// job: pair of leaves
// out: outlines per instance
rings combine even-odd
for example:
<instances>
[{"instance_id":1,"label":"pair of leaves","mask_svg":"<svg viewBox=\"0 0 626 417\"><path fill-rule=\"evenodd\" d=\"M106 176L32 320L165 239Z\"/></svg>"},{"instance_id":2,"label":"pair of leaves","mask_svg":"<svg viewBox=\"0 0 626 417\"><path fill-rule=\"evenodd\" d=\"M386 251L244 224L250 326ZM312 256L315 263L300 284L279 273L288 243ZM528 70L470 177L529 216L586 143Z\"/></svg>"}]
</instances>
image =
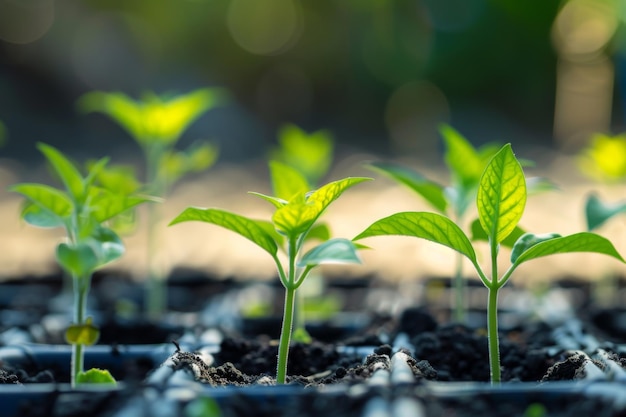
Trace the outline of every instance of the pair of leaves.
<instances>
[{"instance_id":1,"label":"pair of leaves","mask_svg":"<svg viewBox=\"0 0 626 417\"><path fill-rule=\"evenodd\" d=\"M492 245L498 245L520 230L517 225L523 213L526 200L526 189L524 175L520 165L508 143L491 159L480 180L476 201L479 214L479 222ZM440 214L423 212L402 212L376 221L353 239L357 240L372 236L399 235L418 237L444 245L460 253L469 259L476 268L480 271L476 255L470 240L460 228L448 218ZM554 234L541 236L525 234L518 238L513 248L511 261L512 265L511 271L524 262L541 257L560 253L581 252L594 252L611 256L623 262L622 258L611 243L603 237L586 232L562 237ZM489 282L483 281L489 286Z\"/></svg>"},{"instance_id":2,"label":"pair of leaves","mask_svg":"<svg viewBox=\"0 0 626 417\"><path fill-rule=\"evenodd\" d=\"M314 231L327 239L327 228L315 228L314 224L325 209L347 189L370 178L346 178L341 180L329 183L306 196L301 193L289 202L273 197L258 195L274 204L277 208L272 219L272 225L275 230L285 235L290 239L298 239ZM269 222L259 222L237 214L213 208L201 208L189 207L176 217L169 225L190 221L200 221L217 225L232 231L248 239L267 252L276 260L279 244L273 232L268 229ZM300 259L299 266L315 266L323 263L338 262L360 262L353 243L345 239L330 239L312 249Z\"/></svg>"},{"instance_id":3,"label":"pair of leaves","mask_svg":"<svg viewBox=\"0 0 626 417\"><path fill-rule=\"evenodd\" d=\"M93 271L122 256L125 250L123 243L117 234L111 230L102 226L98 226L95 232L86 238L82 239L76 243L62 243L57 246L56 253L56 259L65 270L69 272L75 277L82 277L89 276Z\"/></svg>"},{"instance_id":4,"label":"pair of leaves","mask_svg":"<svg viewBox=\"0 0 626 417\"><path fill-rule=\"evenodd\" d=\"M199 172L208 168L214 164L217 159L218 153L217 147L208 143L204 143L196 142L190 146L186 151L178 151L172 150L165 153L159 167L160 168L159 175L161 175L166 183L171 184L175 182L185 175L191 172Z\"/></svg>"},{"instance_id":5,"label":"pair of leaves","mask_svg":"<svg viewBox=\"0 0 626 417\"><path fill-rule=\"evenodd\" d=\"M204 113L218 105L224 100L225 95L223 90L205 88L193 91L187 94L170 97L157 95L151 92L145 94L141 100L136 101L124 94L118 92L108 93L96 91L85 94L78 102L79 109L85 112L100 112L105 114L122 126L139 143L147 145L153 142L169 145L175 144L188 126Z\"/></svg>"}]
</instances>

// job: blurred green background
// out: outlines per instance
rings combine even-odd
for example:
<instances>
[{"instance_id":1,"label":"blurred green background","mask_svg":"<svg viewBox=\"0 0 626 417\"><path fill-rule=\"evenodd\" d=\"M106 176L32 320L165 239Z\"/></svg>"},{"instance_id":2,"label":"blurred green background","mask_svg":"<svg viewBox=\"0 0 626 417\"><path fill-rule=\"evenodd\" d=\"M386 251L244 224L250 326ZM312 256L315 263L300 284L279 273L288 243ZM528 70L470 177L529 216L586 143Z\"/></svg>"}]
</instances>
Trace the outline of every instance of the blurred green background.
<instances>
[{"instance_id":1,"label":"blurred green background","mask_svg":"<svg viewBox=\"0 0 626 417\"><path fill-rule=\"evenodd\" d=\"M99 0L72 1L36 0L0 0L0 117L9 132L2 156L39 159L34 143L41 140L88 158L135 147L123 131L101 115L78 115L75 100L90 90L121 91L137 98L144 91L183 93L202 87L225 87L232 95L229 105L213 110L193 124L181 142L210 137L220 144L222 160L244 161L265 154L283 123L292 122L307 130L330 129L341 146L392 155L416 155L441 149L437 128L441 122L450 123L477 145L489 141L538 144L564 150L577 149L594 132L618 133L624 130L626 48L623 39L626 8L624 0L260 0Z\"/></svg>"}]
</instances>

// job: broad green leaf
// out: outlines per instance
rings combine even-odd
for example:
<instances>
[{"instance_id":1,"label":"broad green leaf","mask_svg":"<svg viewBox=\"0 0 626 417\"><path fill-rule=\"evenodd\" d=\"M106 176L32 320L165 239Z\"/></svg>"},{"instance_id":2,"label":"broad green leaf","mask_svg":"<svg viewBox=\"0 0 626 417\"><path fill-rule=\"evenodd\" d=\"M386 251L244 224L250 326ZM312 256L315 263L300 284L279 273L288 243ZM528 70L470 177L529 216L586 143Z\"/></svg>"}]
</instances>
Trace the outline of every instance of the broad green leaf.
<instances>
[{"instance_id":1,"label":"broad green leaf","mask_svg":"<svg viewBox=\"0 0 626 417\"><path fill-rule=\"evenodd\" d=\"M81 201L84 196L85 190L85 186L82 176L74 164L69 161L60 151L53 147L42 143L38 143L37 146L39 149L46 157L63 183L65 187L74 200Z\"/></svg>"},{"instance_id":2,"label":"broad green leaf","mask_svg":"<svg viewBox=\"0 0 626 417\"><path fill-rule=\"evenodd\" d=\"M200 221L217 225L237 233L253 242L273 256L277 253L278 247L272 236L268 233L255 221L240 215L217 209L209 208L205 209L192 207L189 207L168 224L172 225L188 221Z\"/></svg>"},{"instance_id":3,"label":"broad green leaf","mask_svg":"<svg viewBox=\"0 0 626 417\"><path fill-rule=\"evenodd\" d=\"M57 246L56 253L56 259L63 268L75 277L84 278L92 273L99 265L99 260L93 248L87 244L81 243L71 246L65 243L62 243Z\"/></svg>"},{"instance_id":4,"label":"broad green leaf","mask_svg":"<svg viewBox=\"0 0 626 417\"><path fill-rule=\"evenodd\" d=\"M591 194L587 199L585 206L585 214L587 225L587 230L590 231L598 227L615 215L626 212L626 202L621 202L610 204L605 203L600 200L597 195Z\"/></svg>"},{"instance_id":5,"label":"broad green leaf","mask_svg":"<svg viewBox=\"0 0 626 417\"><path fill-rule=\"evenodd\" d=\"M66 330L65 335L65 339L68 344L75 345L79 344L82 345L90 346L95 344L99 338L100 334L99 330L92 322L92 318L88 317L83 324L71 324Z\"/></svg>"},{"instance_id":6,"label":"broad green leaf","mask_svg":"<svg viewBox=\"0 0 626 417\"><path fill-rule=\"evenodd\" d=\"M448 203L444 194L444 188L440 185L427 179L415 171L394 163L378 162L372 162L365 165L370 168L408 187L420 195L434 208L443 214L447 208Z\"/></svg>"},{"instance_id":7,"label":"broad green leaf","mask_svg":"<svg viewBox=\"0 0 626 417\"><path fill-rule=\"evenodd\" d=\"M59 216L44 208L28 200L25 204L21 214L21 217L29 224L37 227L48 228L65 227L67 219Z\"/></svg>"},{"instance_id":8,"label":"broad green leaf","mask_svg":"<svg viewBox=\"0 0 626 417\"><path fill-rule=\"evenodd\" d=\"M288 204L288 201L284 200L280 198L269 196L261 193L255 192L249 192L249 194L259 197L266 201L270 203L276 208L280 208Z\"/></svg>"},{"instance_id":9,"label":"broad green leaf","mask_svg":"<svg viewBox=\"0 0 626 417\"><path fill-rule=\"evenodd\" d=\"M510 257L511 263L515 263L521 254L529 249L534 246L544 241L556 238L561 237L561 235L556 233L552 233L542 234L538 235L530 233L526 233L519 238L514 245Z\"/></svg>"},{"instance_id":10,"label":"broad green leaf","mask_svg":"<svg viewBox=\"0 0 626 417\"><path fill-rule=\"evenodd\" d=\"M97 227L92 234L91 238L88 242L92 248L98 260L98 267L102 266L122 256L125 250L125 248L122 241L116 233L110 229L105 227Z\"/></svg>"},{"instance_id":11,"label":"broad green leaf","mask_svg":"<svg viewBox=\"0 0 626 417\"><path fill-rule=\"evenodd\" d=\"M274 196L288 201L294 196L299 193L305 193L309 191L310 187L305 177L295 168L281 162L275 161L270 161L269 165L271 182Z\"/></svg>"},{"instance_id":12,"label":"broad green leaf","mask_svg":"<svg viewBox=\"0 0 626 417\"><path fill-rule=\"evenodd\" d=\"M471 238L472 241L488 241L488 237L481 225L479 220L476 219L470 224ZM520 237L526 233L526 231L517 225L514 230L501 242L501 245L508 248L512 248Z\"/></svg>"},{"instance_id":13,"label":"broad green leaf","mask_svg":"<svg viewBox=\"0 0 626 417\"><path fill-rule=\"evenodd\" d=\"M285 249L286 240L285 236L280 233L275 229L274 225L271 221L261 220L254 220L261 228L271 236L279 247Z\"/></svg>"},{"instance_id":14,"label":"broad green leaf","mask_svg":"<svg viewBox=\"0 0 626 417\"><path fill-rule=\"evenodd\" d=\"M114 386L118 384L115 379L108 370L95 368L92 368L88 370L77 374L76 381L77 384L101 384Z\"/></svg>"},{"instance_id":15,"label":"broad green leaf","mask_svg":"<svg viewBox=\"0 0 626 417\"><path fill-rule=\"evenodd\" d=\"M312 249L303 256L298 263L299 267L313 266L332 263L352 263L359 264L361 261L357 253L355 245L349 240L340 238L336 238L327 241L319 245Z\"/></svg>"},{"instance_id":16,"label":"broad green leaf","mask_svg":"<svg viewBox=\"0 0 626 417\"><path fill-rule=\"evenodd\" d=\"M519 255L515 262L515 267L527 261L541 257L556 254L578 252L584 252L604 254L612 257L624 262L624 260L608 239L593 233L587 232L582 232L571 235L555 238L543 241L531 247Z\"/></svg>"},{"instance_id":17,"label":"broad green leaf","mask_svg":"<svg viewBox=\"0 0 626 417\"><path fill-rule=\"evenodd\" d=\"M300 193L285 205L276 210L272 217L272 221L276 229L280 232L292 238L295 238L310 229L323 210L323 206L320 202L305 200L304 193Z\"/></svg>"},{"instance_id":18,"label":"broad green leaf","mask_svg":"<svg viewBox=\"0 0 626 417\"><path fill-rule=\"evenodd\" d=\"M367 237L378 236L395 235L416 237L428 240L448 247L464 255L474 263L477 261L475 252L469 240L462 230L453 222L448 218L442 215L436 213L422 212L401 212L379 220L375 222L352 240L359 240Z\"/></svg>"},{"instance_id":19,"label":"broad green leaf","mask_svg":"<svg viewBox=\"0 0 626 417\"><path fill-rule=\"evenodd\" d=\"M480 223L492 242L499 244L513 231L521 218L525 207L527 195L525 178L521 167L511 149L511 145L507 144L493 157L487 166L480 180L477 195L477 205Z\"/></svg>"},{"instance_id":20,"label":"broad green leaf","mask_svg":"<svg viewBox=\"0 0 626 417\"><path fill-rule=\"evenodd\" d=\"M30 183L23 183L11 186L10 191L20 193L33 203L42 209L47 211L52 214L61 218L67 218L72 212L73 208L73 204L66 194L55 188L46 185ZM30 220L25 217L25 221Z\"/></svg>"},{"instance_id":21,"label":"broad green leaf","mask_svg":"<svg viewBox=\"0 0 626 417\"><path fill-rule=\"evenodd\" d=\"M96 221L101 223L110 219L140 204L147 202L155 202L160 200L150 196L132 195L117 194L103 188L92 187L90 191L91 197L90 201L91 213Z\"/></svg>"}]
</instances>

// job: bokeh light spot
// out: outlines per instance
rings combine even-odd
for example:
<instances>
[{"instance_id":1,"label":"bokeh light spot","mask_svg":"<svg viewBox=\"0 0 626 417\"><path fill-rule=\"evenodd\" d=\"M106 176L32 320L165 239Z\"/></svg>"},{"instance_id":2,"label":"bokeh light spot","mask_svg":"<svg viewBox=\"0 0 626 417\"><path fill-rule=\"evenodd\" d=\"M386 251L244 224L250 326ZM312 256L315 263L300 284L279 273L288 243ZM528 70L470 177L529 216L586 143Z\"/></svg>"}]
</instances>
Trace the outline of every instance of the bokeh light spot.
<instances>
[{"instance_id":1,"label":"bokeh light spot","mask_svg":"<svg viewBox=\"0 0 626 417\"><path fill-rule=\"evenodd\" d=\"M394 91L387 104L385 118L394 149L400 153L406 153L435 152L439 138L438 129L440 123L449 121L449 103L443 92L435 85L427 81L416 81L404 85Z\"/></svg>"},{"instance_id":2,"label":"bokeh light spot","mask_svg":"<svg viewBox=\"0 0 626 417\"><path fill-rule=\"evenodd\" d=\"M33 42L45 35L51 27L54 21L54 0L0 0L0 39L7 42L19 44L25 44Z\"/></svg>"},{"instance_id":3,"label":"bokeh light spot","mask_svg":"<svg viewBox=\"0 0 626 417\"><path fill-rule=\"evenodd\" d=\"M300 4L292 0L266 0L262 1L252 0L233 0L229 8L227 22L230 34L238 45L249 52L261 55L272 55L284 52L294 45L302 30L302 22Z\"/></svg>"}]
</instances>

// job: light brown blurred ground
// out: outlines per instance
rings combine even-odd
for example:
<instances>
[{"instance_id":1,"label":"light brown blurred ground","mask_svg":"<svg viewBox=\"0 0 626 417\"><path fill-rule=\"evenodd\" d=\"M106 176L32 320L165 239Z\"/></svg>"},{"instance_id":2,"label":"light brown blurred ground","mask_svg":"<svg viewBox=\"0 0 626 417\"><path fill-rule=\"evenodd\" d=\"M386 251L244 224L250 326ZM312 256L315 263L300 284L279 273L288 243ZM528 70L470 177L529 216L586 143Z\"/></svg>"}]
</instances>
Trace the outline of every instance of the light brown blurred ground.
<instances>
[{"instance_id":1,"label":"light brown blurred ground","mask_svg":"<svg viewBox=\"0 0 626 417\"><path fill-rule=\"evenodd\" d=\"M274 266L270 257L244 238L218 227L194 222L167 227L167 223L187 206L214 207L227 209L256 218L268 218L273 210L267 203L246 193L251 190L270 194L264 163L258 162L245 167L221 164L202 175L178 185L163 205L164 220L160 226L162 249L159 259L165 268L184 266L206 270L221 276L257 277L263 279L275 276ZM595 189L605 200L616 201L626 197L626 185L619 187L601 186L586 179L579 173L570 157L548 154L543 150L528 150L527 154L519 151L517 156L536 160L538 166L526 170L528 176L547 176L560 186L560 190L530 197L521 224L525 229L538 233L555 232L567 234L584 230L583 206L586 194ZM329 176L330 181L346 176L373 176L377 180L356 186L331 205L323 217L331 226L335 236L352 238L375 220L399 211L428 210L424 202L407 189L364 169L360 163L376 158L371 155L357 154L341 161ZM8 185L23 180L8 168L13 165L0 161L0 250L0 277L6 278L27 273L41 274L52 269L54 247L61 237L61 231L37 229L19 220L20 197L6 191ZM327 273L355 275L372 274L394 281L452 274L454 254L450 249L425 241L406 237L378 237L362 241L374 249L361 253L365 265L326 267ZM625 274L626 268L611 258L593 254L567 254L533 261L521 267L512 279L518 284L542 282L551 278L567 275L596 280L610 272ZM144 224L136 233L125 238L127 253L110 267L127 270L140 280L145 274L146 257ZM597 232L613 240L618 250L626 256L626 215L612 219ZM438 155L421 161L407 160L401 162L420 169L423 174L447 183L447 175ZM501 271L508 266L508 250L501 249ZM475 276L468 263L468 276ZM484 258L484 244L480 255Z\"/></svg>"}]
</instances>

